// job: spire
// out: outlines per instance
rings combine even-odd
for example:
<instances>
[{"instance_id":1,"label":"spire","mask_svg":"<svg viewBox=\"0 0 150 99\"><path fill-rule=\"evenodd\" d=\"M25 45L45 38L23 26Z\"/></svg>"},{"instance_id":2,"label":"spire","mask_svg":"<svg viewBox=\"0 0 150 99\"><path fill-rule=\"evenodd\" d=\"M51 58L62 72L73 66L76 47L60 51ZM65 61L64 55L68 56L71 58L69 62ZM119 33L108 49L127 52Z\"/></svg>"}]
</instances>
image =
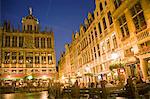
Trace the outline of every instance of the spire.
<instances>
[{"instance_id":1,"label":"spire","mask_svg":"<svg viewBox=\"0 0 150 99\"><path fill-rule=\"evenodd\" d=\"M32 15L32 9L33 8L29 7L29 14Z\"/></svg>"}]
</instances>

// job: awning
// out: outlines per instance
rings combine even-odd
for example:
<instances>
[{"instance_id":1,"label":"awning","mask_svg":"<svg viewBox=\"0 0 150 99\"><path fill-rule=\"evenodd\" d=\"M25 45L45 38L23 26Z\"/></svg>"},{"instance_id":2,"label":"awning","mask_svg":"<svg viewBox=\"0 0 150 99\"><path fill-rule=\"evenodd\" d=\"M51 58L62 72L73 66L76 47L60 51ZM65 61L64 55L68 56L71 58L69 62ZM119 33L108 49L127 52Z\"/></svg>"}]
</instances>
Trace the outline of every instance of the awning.
<instances>
[{"instance_id":1,"label":"awning","mask_svg":"<svg viewBox=\"0 0 150 99\"><path fill-rule=\"evenodd\" d=\"M111 71L103 71L98 74L107 74Z\"/></svg>"},{"instance_id":2,"label":"awning","mask_svg":"<svg viewBox=\"0 0 150 99\"><path fill-rule=\"evenodd\" d=\"M25 74L2 74L0 77L0 79L5 80L11 80L22 79L27 75Z\"/></svg>"}]
</instances>

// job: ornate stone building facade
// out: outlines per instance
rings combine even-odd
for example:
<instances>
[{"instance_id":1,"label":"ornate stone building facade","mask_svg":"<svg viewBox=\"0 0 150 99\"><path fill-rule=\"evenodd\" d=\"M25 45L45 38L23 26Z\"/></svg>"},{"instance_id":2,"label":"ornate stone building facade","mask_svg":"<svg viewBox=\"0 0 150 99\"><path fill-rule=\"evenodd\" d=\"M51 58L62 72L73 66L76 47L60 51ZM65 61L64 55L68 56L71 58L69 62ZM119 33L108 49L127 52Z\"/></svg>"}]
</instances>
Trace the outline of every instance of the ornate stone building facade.
<instances>
[{"instance_id":1,"label":"ornate stone building facade","mask_svg":"<svg viewBox=\"0 0 150 99\"><path fill-rule=\"evenodd\" d=\"M29 12L31 12L27 16L22 18L22 30L17 29L13 29L9 23L10 22L5 22L0 32L0 42L1 50L0 48L1 54L0 58L1 57L0 72L2 80L3 79L14 79L23 78L27 76L31 76L31 75L35 78L39 79L44 77L45 78L54 78L56 73L56 61L54 45L54 33L51 31L45 31L41 32L39 28L39 24L38 19L33 16L32 14L32 10L31 8Z\"/></svg>"},{"instance_id":2,"label":"ornate stone building facade","mask_svg":"<svg viewBox=\"0 0 150 99\"><path fill-rule=\"evenodd\" d=\"M150 1L148 0L95 0L96 7L93 13L88 13L87 19L86 17L83 24L80 25L80 29L79 32L73 33L72 38L72 42L66 45L66 51L62 53L59 63L59 79L67 82L71 79L76 79L80 81L80 83L84 83L86 84L90 82L95 82L103 79L109 81L113 80L117 81L118 80L123 82L130 76L134 77L141 78L145 81L149 79L150 73Z\"/></svg>"}]
</instances>

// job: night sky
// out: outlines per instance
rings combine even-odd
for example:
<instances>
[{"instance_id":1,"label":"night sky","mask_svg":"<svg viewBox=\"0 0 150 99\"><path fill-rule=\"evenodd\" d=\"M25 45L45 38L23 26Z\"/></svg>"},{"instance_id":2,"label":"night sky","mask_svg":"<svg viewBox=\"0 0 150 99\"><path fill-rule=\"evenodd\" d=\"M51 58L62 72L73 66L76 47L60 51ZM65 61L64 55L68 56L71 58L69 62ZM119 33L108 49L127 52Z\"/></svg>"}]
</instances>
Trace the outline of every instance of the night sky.
<instances>
[{"instance_id":1,"label":"night sky","mask_svg":"<svg viewBox=\"0 0 150 99\"><path fill-rule=\"evenodd\" d=\"M0 10L0 24L2 24L4 20L9 20L11 24L13 24L16 29L19 23L21 26L21 21L22 17L27 16L29 7L32 7L33 11L33 15L39 20L42 30L47 26L47 27L51 27L53 29L55 38L55 43L56 57L57 61L58 61L60 54L61 51L64 51L64 47L65 43L70 42L71 42L71 36L73 31L79 31L79 25L84 22L84 18L87 18L88 11L93 13L95 6L95 0L0 0L1 7Z\"/></svg>"}]
</instances>

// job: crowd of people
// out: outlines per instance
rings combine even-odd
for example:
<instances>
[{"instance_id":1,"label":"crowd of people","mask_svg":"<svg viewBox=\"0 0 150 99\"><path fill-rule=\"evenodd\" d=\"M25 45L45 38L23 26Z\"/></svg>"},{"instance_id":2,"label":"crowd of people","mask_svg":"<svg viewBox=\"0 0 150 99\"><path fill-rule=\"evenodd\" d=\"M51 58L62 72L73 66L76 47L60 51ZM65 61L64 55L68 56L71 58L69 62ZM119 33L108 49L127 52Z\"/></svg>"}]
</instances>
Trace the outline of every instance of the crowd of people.
<instances>
[{"instance_id":1,"label":"crowd of people","mask_svg":"<svg viewBox=\"0 0 150 99\"><path fill-rule=\"evenodd\" d=\"M93 99L94 95L95 94L90 94L94 92L93 88L94 90L94 88L97 89L101 89L102 93L101 94L102 97L106 99L108 95L108 93L106 89L106 88L111 87L117 87L117 85L112 81L108 82L104 80L98 81L100 82L94 82L96 83L92 82L87 84L89 86L82 86L85 84L78 84L80 83L76 80L74 84L73 85L68 87L64 87L65 86L64 85L58 82L58 83L53 84L49 86L49 95L51 95L55 96L55 99L60 99L57 97L63 97L63 90L64 88L67 89L67 88L69 89L70 88L71 89L70 93L71 99L79 99L79 98L81 94L80 88L81 89L88 89L89 91L89 98ZM143 80L141 79L138 80L132 77L129 77L126 82L127 83L122 86L124 86L124 90L125 94L124 92L125 97L129 97L127 98L132 99L139 97L139 90L137 88L138 84L141 85L145 83L146 82L141 81Z\"/></svg>"}]
</instances>

